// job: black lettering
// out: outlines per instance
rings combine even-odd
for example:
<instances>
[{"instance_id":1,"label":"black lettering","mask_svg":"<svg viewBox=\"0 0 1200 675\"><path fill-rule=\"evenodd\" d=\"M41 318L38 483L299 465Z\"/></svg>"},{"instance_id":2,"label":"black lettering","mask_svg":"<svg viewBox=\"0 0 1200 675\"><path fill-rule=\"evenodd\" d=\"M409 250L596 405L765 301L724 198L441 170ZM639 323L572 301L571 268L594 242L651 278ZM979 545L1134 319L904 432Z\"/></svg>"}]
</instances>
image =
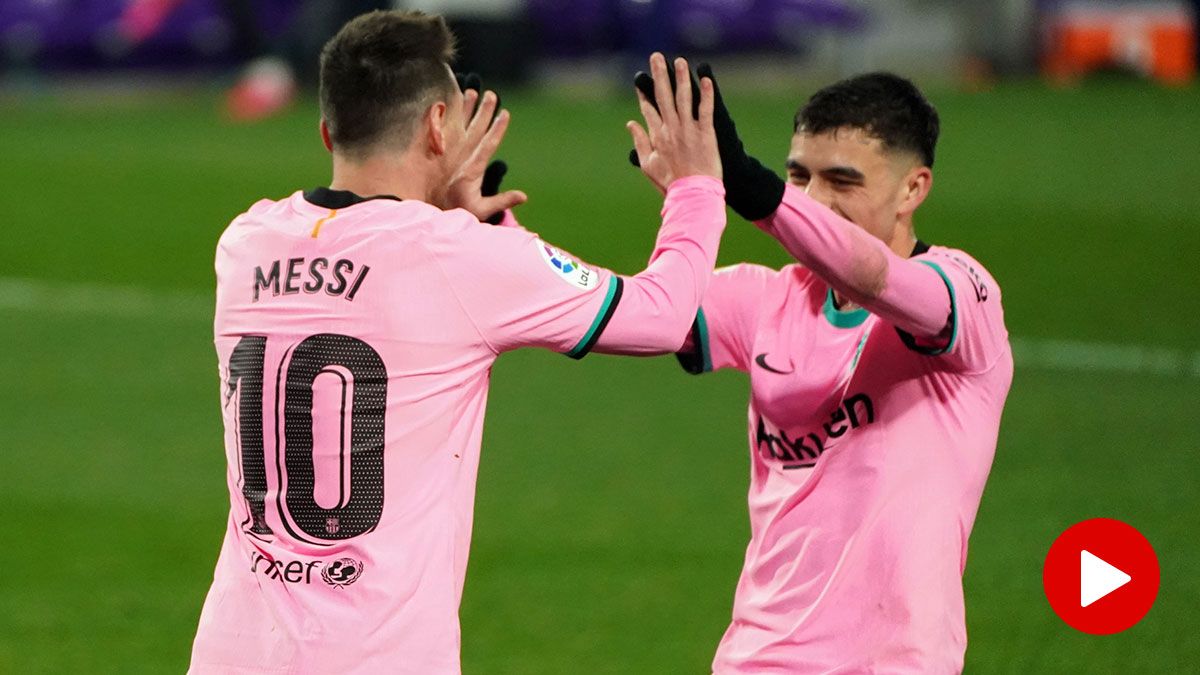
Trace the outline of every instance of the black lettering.
<instances>
[{"instance_id":1,"label":"black lettering","mask_svg":"<svg viewBox=\"0 0 1200 675\"><path fill-rule=\"evenodd\" d=\"M807 436L812 440L815 447L816 456L819 456L825 452L825 447L822 439L815 434L811 433Z\"/></svg>"},{"instance_id":2,"label":"black lettering","mask_svg":"<svg viewBox=\"0 0 1200 675\"><path fill-rule=\"evenodd\" d=\"M795 443L788 438L786 431L781 429L780 432L780 443L779 443L781 451L779 459L795 461L799 458L790 451L795 448Z\"/></svg>"},{"instance_id":3,"label":"black lettering","mask_svg":"<svg viewBox=\"0 0 1200 675\"><path fill-rule=\"evenodd\" d=\"M345 298L349 301L353 301L354 297L370 269L368 265L363 265L360 272L354 282L347 294Z\"/></svg>"},{"instance_id":4,"label":"black lettering","mask_svg":"<svg viewBox=\"0 0 1200 675\"><path fill-rule=\"evenodd\" d=\"M255 267L255 282L253 290L253 301L258 301L261 291L271 287L273 297L279 295L280 262L276 259L271 266L269 275L264 275L261 267Z\"/></svg>"},{"instance_id":5,"label":"black lettering","mask_svg":"<svg viewBox=\"0 0 1200 675\"><path fill-rule=\"evenodd\" d=\"M771 458L775 458L775 453L772 446L775 442L775 438L766 429L764 420L760 415L758 423L756 437L756 446L764 459ZM765 452L763 446L764 442L766 445Z\"/></svg>"},{"instance_id":6,"label":"black lettering","mask_svg":"<svg viewBox=\"0 0 1200 675\"><path fill-rule=\"evenodd\" d=\"M324 278L317 266L328 269L328 259L321 257L312 259L309 268L309 273L311 280L304 285L304 291L308 293L314 293L321 289L324 285Z\"/></svg>"},{"instance_id":7,"label":"black lettering","mask_svg":"<svg viewBox=\"0 0 1200 675\"><path fill-rule=\"evenodd\" d=\"M844 423L847 419L847 415L844 409L840 407L833 412L830 422L822 425L828 437L835 439L840 437L845 434L848 428ZM838 428L833 428L833 425L841 424Z\"/></svg>"},{"instance_id":8,"label":"black lettering","mask_svg":"<svg viewBox=\"0 0 1200 675\"><path fill-rule=\"evenodd\" d=\"M284 571L284 580L289 583L297 583L302 579L304 564L300 561L290 561L287 565Z\"/></svg>"},{"instance_id":9,"label":"black lettering","mask_svg":"<svg viewBox=\"0 0 1200 675\"><path fill-rule=\"evenodd\" d=\"M275 560L271 560L268 568L264 572L270 579L280 579L280 572L282 565L281 561Z\"/></svg>"},{"instance_id":10,"label":"black lettering","mask_svg":"<svg viewBox=\"0 0 1200 675\"><path fill-rule=\"evenodd\" d=\"M975 292L977 302L985 302L988 298L988 289L982 277L974 267L970 263L958 256L950 256L951 260L971 276L973 288Z\"/></svg>"},{"instance_id":11,"label":"black lettering","mask_svg":"<svg viewBox=\"0 0 1200 675\"><path fill-rule=\"evenodd\" d=\"M875 420L872 402L866 394L858 394L845 400L844 406L849 416L850 422L852 428L858 428L861 424L858 416L854 407L856 403L862 403L866 412L866 423L871 423Z\"/></svg>"},{"instance_id":12,"label":"black lettering","mask_svg":"<svg viewBox=\"0 0 1200 675\"><path fill-rule=\"evenodd\" d=\"M819 456L819 452L804 443L804 437L800 437L795 443L795 447L798 453L798 460L816 460Z\"/></svg>"},{"instance_id":13,"label":"black lettering","mask_svg":"<svg viewBox=\"0 0 1200 675\"><path fill-rule=\"evenodd\" d=\"M315 566L319 564L317 561L312 561L308 563L305 572L305 583L307 584L311 583L312 570Z\"/></svg>"},{"instance_id":14,"label":"black lettering","mask_svg":"<svg viewBox=\"0 0 1200 675\"><path fill-rule=\"evenodd\" d=\"M327 294L333 296L341 295L346 289L347 281L346 274L352 272L354 267L352 262L346 259L340 259L334 265L332 270L333 274L334 282L329 284L326 289Z\"/></svg>"},{"instance_id":15,"label":"black lettering","mask_svg":"<svg viewBox=\"0 0 1200 675\"><path fill-rule=\"evenodd\" d=\"M299 286L293 284L300 278L301 272L296 268L303 263L303 258L289 258L287 268L287 273L284 285L283 295L295 294L299 292Z\"/></svg>"}]
</instances>

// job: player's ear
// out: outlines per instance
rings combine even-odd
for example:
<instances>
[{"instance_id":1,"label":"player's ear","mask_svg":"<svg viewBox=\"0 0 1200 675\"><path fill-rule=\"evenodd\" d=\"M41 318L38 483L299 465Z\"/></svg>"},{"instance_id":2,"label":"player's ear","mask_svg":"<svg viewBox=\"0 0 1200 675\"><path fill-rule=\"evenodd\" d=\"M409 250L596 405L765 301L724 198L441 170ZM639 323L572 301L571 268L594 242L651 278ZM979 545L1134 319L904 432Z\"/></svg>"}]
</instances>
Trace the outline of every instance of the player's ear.
<instances>
[{"instance_id":1,"label":"player's ear","mask_svg":"<svg viewBox=\"0 0 1200 675\"><path fill-rule=\"evenodd\" d=\"M931 190L933 178L931 168L921 165L910 170L901 185L900 203L898 209L898 215L902 217L910 216L924 201Z\"/></svg>"},{"instance_id":2,"label":"player's ear","mask_svg":"<svg viewBox=\"0 0 1200 675\"><path fill-rule=\"evenodd\" d=\"M321 118L319 125L320 134L324 145L328 152L333 152L333 147L332 142L327 122L324 118Z\"/></svg>"},{"instance_id":3,"label":"player's ear","mask_svg":"<svg viewBox=\"0 0 1200 675\"><path fill-rule=\"evenodd\" d=\"M428 141L428 149L435 155L444 155L448 152L447 139L445 131L448 117L448 105L442 101L436 101L428 109L424 118Z\"/></svg>"}]
</instances>

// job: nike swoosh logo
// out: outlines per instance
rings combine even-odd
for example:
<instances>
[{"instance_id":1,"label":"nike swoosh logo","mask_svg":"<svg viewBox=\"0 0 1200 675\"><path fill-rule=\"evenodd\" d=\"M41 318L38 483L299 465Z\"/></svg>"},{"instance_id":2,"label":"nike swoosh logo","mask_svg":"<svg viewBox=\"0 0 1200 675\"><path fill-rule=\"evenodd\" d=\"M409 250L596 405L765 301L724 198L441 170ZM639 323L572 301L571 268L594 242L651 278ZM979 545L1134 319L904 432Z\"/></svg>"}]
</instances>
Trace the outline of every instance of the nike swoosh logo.
<instances>
[{"instance_id":1,"label":"nike swoosh logo","mask_svg":"<svg viewBox=\"0 0 1200 675\"><path fill-rule=\"evenodd\" d=\"M794 370L782 371L774 368L767 364L766 359L767 353L763 353L756 356L755 363L764 369L772 373L784 375L791 374Z\"/></svg>"}]
</instances>

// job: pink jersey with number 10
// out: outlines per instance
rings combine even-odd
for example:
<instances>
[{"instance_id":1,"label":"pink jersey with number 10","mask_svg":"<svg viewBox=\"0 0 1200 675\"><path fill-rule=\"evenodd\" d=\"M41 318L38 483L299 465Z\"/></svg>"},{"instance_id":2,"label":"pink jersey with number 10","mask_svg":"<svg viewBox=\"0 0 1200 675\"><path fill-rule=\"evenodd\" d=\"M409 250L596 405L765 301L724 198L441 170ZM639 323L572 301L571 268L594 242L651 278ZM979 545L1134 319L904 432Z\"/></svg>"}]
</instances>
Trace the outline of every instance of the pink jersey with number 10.
<instances>
[{"instance_id":1,"label":"pink jersey with number 10","mask_svg":"<svg viewBox=\"0 0 1200 675\"><path fill-rule=\"evenodd\" d=\"M319 189L275 202L263 200L232 222L218 243L215 341L220 367L231 512L214 579L200 618L192 659L192 673L455 673L459 671L459 603L466 571L482 425L491 366L499 352L534 345L579 357L594 349L618 353L666 352L680 347L710 277L725 220L722 183L716 179L692 176L671 184L655 252L645 272L625 278L582 263L519 227L485 225L464 211L442 211L426 203Z\"/></svg>"}]
</instances>

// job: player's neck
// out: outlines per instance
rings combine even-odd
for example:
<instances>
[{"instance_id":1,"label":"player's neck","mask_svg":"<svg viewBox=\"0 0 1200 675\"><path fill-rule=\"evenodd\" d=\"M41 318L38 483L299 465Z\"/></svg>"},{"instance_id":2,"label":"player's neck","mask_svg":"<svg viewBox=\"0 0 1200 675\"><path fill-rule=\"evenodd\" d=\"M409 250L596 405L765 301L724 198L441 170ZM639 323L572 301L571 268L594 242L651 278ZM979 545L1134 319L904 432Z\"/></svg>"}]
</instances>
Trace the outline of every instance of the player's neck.
<instances>
[{"instance_id":1,"label":"player's neck","mask_svg":"<svg viewBox=\"0 0 1200 675\"><path fill-rule=\"evenodd\" d=\"M363 197L385 195L429 202L432 196L431 183L431 172L418 166L419 161L409 161L408 155L399 157L375 156L359 161L353 161L334 155L331 189L349 191Z\"/></svg>"}]
</instances>

